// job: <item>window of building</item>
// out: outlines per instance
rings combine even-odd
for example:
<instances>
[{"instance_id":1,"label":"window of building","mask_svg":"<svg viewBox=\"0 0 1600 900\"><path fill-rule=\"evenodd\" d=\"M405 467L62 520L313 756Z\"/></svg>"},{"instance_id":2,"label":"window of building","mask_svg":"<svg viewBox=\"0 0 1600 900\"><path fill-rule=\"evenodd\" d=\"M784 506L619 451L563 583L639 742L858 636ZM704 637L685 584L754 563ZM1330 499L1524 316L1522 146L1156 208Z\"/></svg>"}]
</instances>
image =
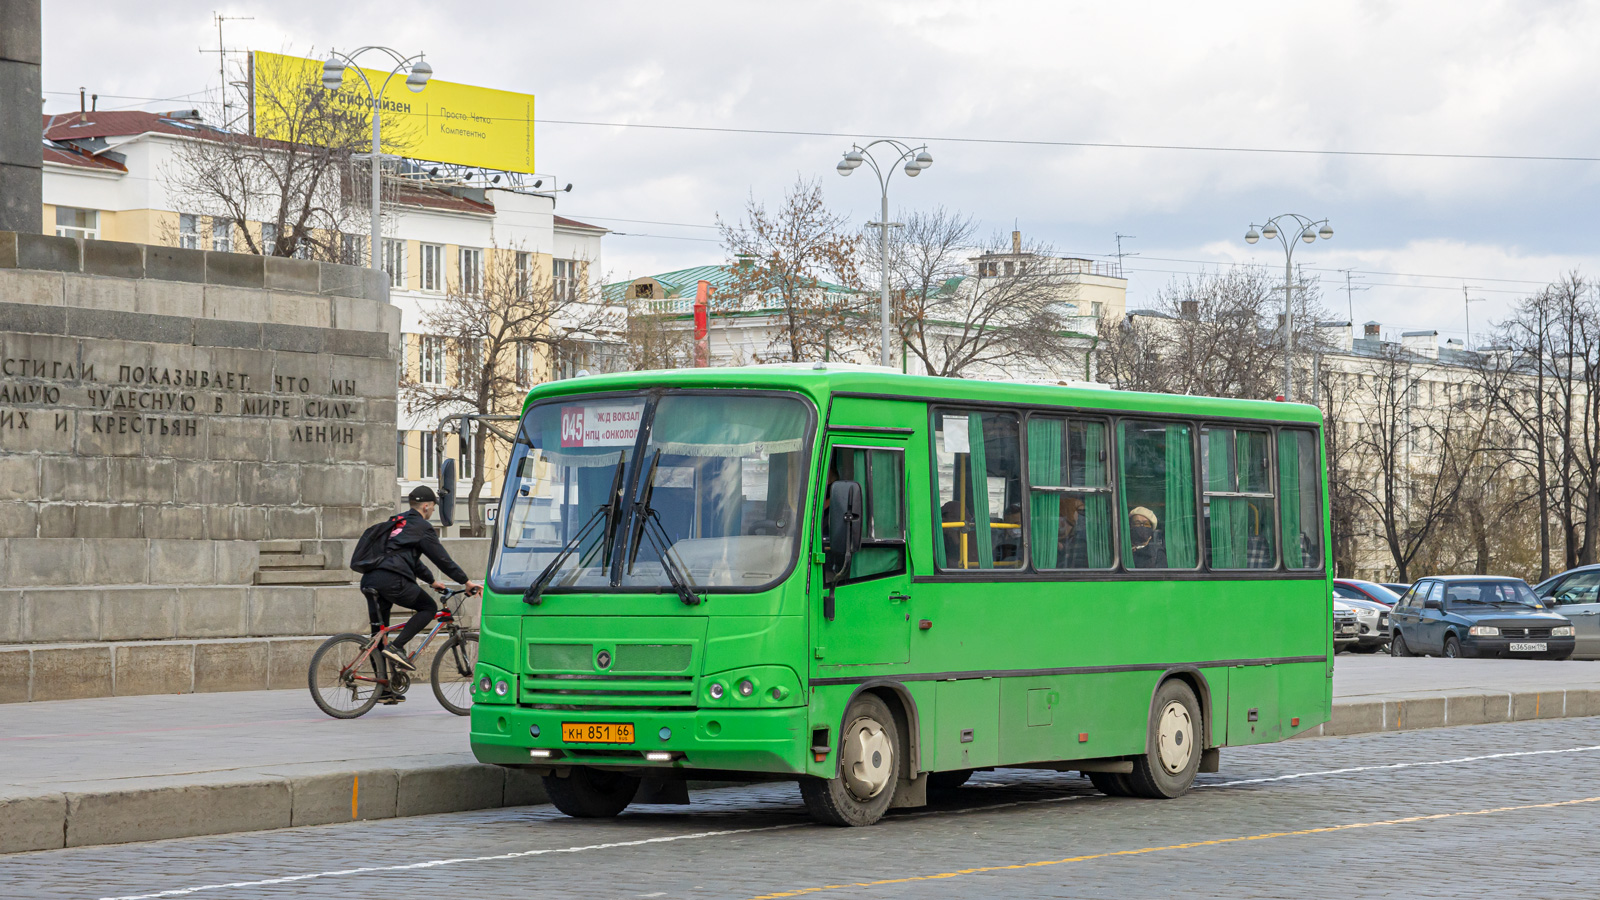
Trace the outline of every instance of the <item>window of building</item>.
<instances>
[{"instance_id":1,"label":"window of building","mask_svg":"<svg viewBox=\"0 0 1600 900\"><path fill-rule=\"evenodd\" d=\"M1323 514L1320 509L1319 488L1321 480L1320 465L1315 435L1310 431L1284 429L1278 436L1280 506L1283 523L1283 554L1286 567L1290 569L1322 569Z\"/></svg>"},{"instance_id":2,"label":"window of building","mask_svg":"<svg viewBox=\"0 0 1600 900\"><path fill-rule=\"evenodd\" d=\"M938 473L940 537L934 540L937 564L943 569L1022 569L1023 524L1018 417L1010 412L938 412L935 416L934 442Z\"/></svg>"},{"instance_id":3,"label":"window of building","mask_svg":"<svg viewBox=\"0 0 1600 900\"><path fill-rule=\"evenodd\" d=\"M458 268L458 283L461 293L465 296L475 296L481 291L483 268L483 251L480 249L459 247Z\"/></svg>"},{"instance_id":4,"label":"window of building","mask_svg":"<svg viewBox=\"0 0 1600 900\"><path fill-rule=\"evenodd\" d=\"M369 260L367 249L368 237L364 235L342 234L340 242L340 262L346 265L364 267L368 266Z\"/></svg>"},{"instance_id":5,"label":"window of building","mask_svg":"<svg viewBox=\"0 0 1600 900\"><path fill-rule=\"evenodd\" d=\"M437 453L436 434L431 431L422 431L421 436L421 449L419 477L423 479L432 479L437 477Z\"/></svg>"},{"instance_id":6,"label":"window of building","mask_svg":"<svg viewBox=\"0 0 1600 900\"><path fill-rule=\"evenodd\" d=\"M1205 487L1209 566L1214 569L1271 569L1276 567L1276 532L1270 464L1270 435L1266 432L1213 426L1202 429L1201 448Z\"/></svg>"},{"instance_id":7,"label":"window of building","mask_svg":"<svg viewBox=\"0 0 1600 900\"><path fill-rule=\"evenodd\" d=\"M420 352L419 381L424 384L443 384L445 380L445 373L447 354L447 339L432 335L422 335L420 339Z\"/></svg>"},{"instance_id":8,"label":"window of building","mask_svg":"<svg viewBox=\"0 0 1600 900\"><path fill-rule=\"evenodd\" d=\"M1004 264L1004 274L1009 277L1015 275L1015 263L1012 261L1006 261Z\"/></svg>"},{"instance_id":9,"label":"window of building","mask_svg":"<svg viewBox=\"0 0 1600 900\"><path fill-rule=\"evenodd\" d=\"M568 303L576 301L578 292L578 268L576 260L556 259L552 261L554 297L555 303Z\"/></svg>"},{"instance_id":10,"label":"window of building","mask_svg":"<svg viewBox=\"0 0 1600 900\"><path fill-rule=\"evenodd\" d=\"M861 485L864 493L864 520L862 524L862 548L851 560L847 581L856 581L902 573L906 570L903 450L886 448L835 447L831 462L830 479L854 481Z\"/></svg>"},{"instance_id":11,"label":"window of building","mask_svg":"<svg viewBox=\"0 0 1600 900\"><path fill-rule=\"evenodd\" d=\"M278 227L272 223L262 223L261 228L260 250L262 255L267 256L275 255L278 237Z\"/></svg>"},{"instance_id":12,"label":"window of building","mask_svg":"<svg viewBox=\"0 0 1600 900\"><path fill-rule=\"evenodd\" d=\"M515 256L516 293L520 297L526 297L531 289L531 276L532 254L524 251L518 251Z\"/></svg>"},{"instance_id":13,"label":"window of building","mask_svg":"<svg viewBox=\"0 0 1600 900\"><path fill-rule=\"evenodd\" d=\"M179 247L193 249L200 249L199 222L199 216L192 214L179 214Z\"/></svg>"},{"instance_id":14,"label":"window of building","mask_svg":"<svg viewBox=\"0 0 1600 900\"><path fill-rule=\"evenodd\" d=\"M56 206L56 235L76 238L99 239L99 231L98 210Z\"/></svg>"},{"instance_id":15,"label":"window of building","mask_svg":"<svg viewBox=\"0 0 1600 900\"><path fill-rule=\"evenodd\" d=\"M1130 569L1194 569L1198 561L1192 428L1187 424L1154 421L1122 420L1118 434L1121 469L1123 536L1122 549L1123 565Z\"/></svg>"},{"instance_id":16,"label":"window of building","mask_svg":"<svg viewBox=\"0 0 1600 900\"><path fill-rule=\"evenodd\" d=\"M531 386L535 379L535 346L528 343L519 343L516 348L516 374L517 384L524 386Z\"/></svg>"},{"instance_id":17,"label":"window of building","mask_svg":"<svg viewBox=\"0 0 1600 900\"><path fill-rule=\"evenodd\" d=\"M424 291L441 292L445 289L444 268L444 249L442 245L423 243L421 247L421 280L420 289Z\"/></svg>"},{"instance_id":18,"label":"window of building","mask_svg":"<svg viewBox=\"0 0 1600 900\"><path fill-rule=\"evenodd\" d=\"M458 436L458 453L459 461L458 478L465 479L470 479L474 470L473 440L470 434Z\"/></svg>"},{"instance_id":19,"label":"window of building","mask_svg":"<svg viewBox=\"0 0 1600 900\"><path fill-rule=\"evenodd\" d=\"M407 431L397 431L396 446L396 478L402 480L406 478L407 462Z\"/></svg>"},{"instance_id":20,"label":"window of building","mask_svg":"<svg viewBox=\"0 0 1600 900\"><path fill-rule=\"evenodd\" d=\"M1027 439L1030 499L1029 514L1031 558L1036 569L1107 569L1113 565L1112 501L1109 480L1108 429L1105 422L1074 420L1056 417L1030 416L1027 425Z\"/></svg>"},{"instance_id":21,"label":"window of building","mask_svg":"<svg viewBox=\"0 0 1600 900\"><path fill-rule=\"evenodd\" d=\"M220 217L213 217L211 224L211 250L221 252L232 252L232 233L233 223L231 219Z\"/></svg>"},{"instance_id":22,"label":"window of building","mask_svg":"<svg viewBox=\"0 0 1600 900\"><path fill-rule=\"evenodd\" d=\"M390 287L394 289L405 289L405 283L406 241L395 239L383 239L383 268L388 273Z\"/></svg>"}]
</instances>

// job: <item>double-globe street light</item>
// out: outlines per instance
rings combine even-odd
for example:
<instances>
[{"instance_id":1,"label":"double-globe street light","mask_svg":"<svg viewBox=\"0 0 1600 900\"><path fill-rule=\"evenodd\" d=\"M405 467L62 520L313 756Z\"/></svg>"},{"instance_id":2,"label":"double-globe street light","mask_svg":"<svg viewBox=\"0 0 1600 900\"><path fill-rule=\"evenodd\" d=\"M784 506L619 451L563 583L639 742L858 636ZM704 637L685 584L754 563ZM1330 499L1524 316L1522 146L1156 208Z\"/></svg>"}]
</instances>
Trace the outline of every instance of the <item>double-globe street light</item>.
<instances>
[{"instance_id":1,"label":"double-globe street light","mask_svg":"<svg viewBox=\"0 0 1600 900\"><path fill-rule=\"evenodd\" d=\"M880 291L881 345L880 362L884 367L892 366L891 345L891 319L888 280L888 231L890 227L888 207L888 182L897 166L903 165L903 170L908 177L915 177L933 164L933 160L925 145L914 148L894 139L880 139L865 146L853 145L836 167L841 176L848 176L865 162L876 174L880 183L881 199L880 221L868 224L880 227ZM899 155L884 167L872 156L871 149L881 144Z\"/></svg>"},{"instance_id":2,"label":"double-globe street light","mask_svg":"<svg viewBox=\"0 0 1600 900\"><path fill-rule=\"evenodd\" d=\"M1312 244L1318 237L1330 240L1334 233L1326 219L1314 221L1297 214L1287 213L1269 219L1258 231L1256 225L1252 224L1244 237L1247 243L1254 244L1262 238L1279 240L1286 252L1284 292L1285 302L1283 323L1285 352L1283 398L1286 402L1292 399L1292 307L1293 277L1292 258L1297 240Z\"/></svg>"},{"instance_id":3,"label":"double-globe street light","mask_svg":"<svg viewBox=\"0 0 1600 900\"><path fill-rule=\"evenodd\" d=\"M370 268L381 269L379 248L381 236L380 212L381 180L381 162L380 121L384 95L392 78L403 71L407 71L406 84L413 93L422 92L432 74L432 68L424 59L421 53L407 58L391 48L376 46L365 46L349 53L332 52L323 65L322 84L328 91L338 91L342 86L344 74L347 68L354 70L369 94L372 116L371 183L371 214L369 256ZM376 88L354 59L369 51L376 51L388 55L396 64L381 85Z\"/></svg>"}]
</instances>

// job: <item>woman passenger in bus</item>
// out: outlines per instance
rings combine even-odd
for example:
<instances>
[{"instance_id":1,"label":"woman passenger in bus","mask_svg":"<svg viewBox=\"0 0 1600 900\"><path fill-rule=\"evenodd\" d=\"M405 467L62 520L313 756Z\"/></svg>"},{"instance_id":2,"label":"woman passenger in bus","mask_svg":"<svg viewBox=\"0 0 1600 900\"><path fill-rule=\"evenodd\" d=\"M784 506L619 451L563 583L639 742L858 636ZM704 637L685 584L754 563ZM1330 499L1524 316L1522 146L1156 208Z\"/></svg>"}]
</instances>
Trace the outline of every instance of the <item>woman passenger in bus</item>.
<instances>
[{"instance_id":1,"label":"woman passenger in bus","mask_svg":"<svg viewBox=\"0 0 1600 900\"><path fill-rule=\"evenodd\" d=\"M1132 567L1139 569L1153 569L1166 568L1168 564L1163 539L1157 530L1158 518L1151 509L1140 506L1129 511L1130 540L1132 551Z\"/></svg>"},{"instance_id":2,"label":"woman passenger in bus","mask_svg":"<svg viewBox=\"0 0 1600 900\"><path fill-rule=\"evenodd\" d=\"M1057 568L1069 569L1088 568L1087 549L1087 537L1083 520L1084 500L1080 497L1069 495L1061 496L1059 514L1062 525L1059 533L1057 553Z\"/></svg>"}]
</instances>

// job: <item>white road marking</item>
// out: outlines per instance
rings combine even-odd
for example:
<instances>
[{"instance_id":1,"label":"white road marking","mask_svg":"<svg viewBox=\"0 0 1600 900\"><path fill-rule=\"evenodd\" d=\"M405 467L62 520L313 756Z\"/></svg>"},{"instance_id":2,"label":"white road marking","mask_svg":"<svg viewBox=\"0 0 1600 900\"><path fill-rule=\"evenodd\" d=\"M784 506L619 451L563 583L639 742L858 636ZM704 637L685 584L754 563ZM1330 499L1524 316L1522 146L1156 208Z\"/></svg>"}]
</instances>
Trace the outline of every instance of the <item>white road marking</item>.
<instances>
[{"instance_id":1,"label":"white road marking","mask_svg":"<svg viewBox=\"0 0 1600 900\"><path fill-rule=\"evenodd\" d=\"M405 864L354 868L276 877L267 879L173 889L144 894L102 898L100 900L153 900L157 898L180 896L206 891L235 889L291 883L329 877L423 869L459 864L508 860L552 854L601 850L741 834L797 828L810 823L793 823L753 828L721 830L572 847L523 851L487 856L445 859Z\"/></svg>"},{"instance_id":2,"label":"white road marking","mask_svg":"<svg viewBox=\"0 0 1600 900\"><path fill-rule=\"evenodd\" d=\"M571 847L521 851L495 855L446 859L396 865L365 867L283 876L267 879L173 889L144 894L99 898L103 900L154 900L209 891L235 889L291 883L329 877L423 869L467 863L500 861L554 854L613 849L740 834L776 831L810 826L809 821L761 827L720 830ZM1197 784L1196 788L1216 788L1259 784L1309 778L1398 770L1416 767L1457 765L1490 760L1600 751L1600 745L1548 750L1506 752L1440 760L1361 766L1203 784ZM1021 800L957 810L932 810L895 816L901 818L972 813L1021 806L1085 799L1084 794Z\"/></svg>"}]
</instances>

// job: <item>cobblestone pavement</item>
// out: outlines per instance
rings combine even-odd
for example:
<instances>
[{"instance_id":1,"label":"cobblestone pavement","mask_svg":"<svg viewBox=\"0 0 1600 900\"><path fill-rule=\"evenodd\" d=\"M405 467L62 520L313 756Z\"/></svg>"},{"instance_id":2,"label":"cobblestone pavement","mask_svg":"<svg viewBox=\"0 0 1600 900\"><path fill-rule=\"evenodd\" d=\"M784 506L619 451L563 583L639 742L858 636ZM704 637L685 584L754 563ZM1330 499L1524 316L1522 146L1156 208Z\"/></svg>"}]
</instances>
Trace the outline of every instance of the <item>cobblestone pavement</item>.
<instances>
[{"instance_id":1,"label":"cobblestone pavement","mask_svg":"<svg viewBox=\"0 0 1600 900\"><path fill-rule=\"evenodd\" d=\"M549 807L515 808L247 834L16 855L0 859L0 897L384 898L497 897L749 898L772 895L853 898L1071 897L1128 899L1150 897L1592 896L1600 870L1589 836L1600 831L1600 719L1570 719L1297 741L1224 751L1222 773L1202 776L1202 788L1166 802L1102 798L1076 775L1008 770L978 774L970 785L926 810L900 810L872 829L835 829L809 824L791 783L700 791L690 807L635 807L612 822L567 820Z\"/></svg>"}]
</instances>

